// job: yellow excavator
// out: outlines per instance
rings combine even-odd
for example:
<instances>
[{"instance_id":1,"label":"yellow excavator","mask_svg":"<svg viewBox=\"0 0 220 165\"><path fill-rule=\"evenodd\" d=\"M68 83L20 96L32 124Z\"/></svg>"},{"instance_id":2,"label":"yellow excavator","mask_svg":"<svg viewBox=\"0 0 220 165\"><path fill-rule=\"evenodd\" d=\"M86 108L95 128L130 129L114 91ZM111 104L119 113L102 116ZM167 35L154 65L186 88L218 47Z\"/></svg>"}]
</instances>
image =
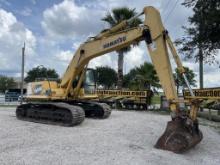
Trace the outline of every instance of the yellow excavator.
<instances>
[{"instance_id":1,"label":"yellow excavator","mask_svg":"<svg viewBox=\"0 0 220 165\"><path fill-rule=\"evenodd\" d=\"M72 59L62 78L60 83L48 80L39 82L33 82L28 85L26 103L18 106L16 110L16 115L18 119L44 123L52 123L67 126L71 126L79 124L83 121L85 116L99 118L107 118L111 113L111 109L105 104L90 100L98 96L86 94L84 94L95 86L92 70L87 69L88 64L91 59L136 43L141 41L145 41L153 64L155 68L162 87L170 106L172 120L168 122L165 132L163 134L158 140L155 146L157 148L172 151L178 153L185 151L194 146L202 140L203 136L199 128L197 117L197 112L200 102L195 99L185 100L183 101L178 98L175 86L169 55L168 51L170 51L176 63L178 68L185 80L192 97L194 96L184 72L185 72L181 62L169 36L167 31L162 24L160 13L154 7L148 6L143 9L143 12L128 20L123 21L110 29L104 31L94 37L88 39L87 41L80 45ZM145 16L144 24L133 28L128 28L133 19L144 14ZM189 113L180 110L178 105L182 102L186 102L192 106Z\"/></svg>"}]
</instances>

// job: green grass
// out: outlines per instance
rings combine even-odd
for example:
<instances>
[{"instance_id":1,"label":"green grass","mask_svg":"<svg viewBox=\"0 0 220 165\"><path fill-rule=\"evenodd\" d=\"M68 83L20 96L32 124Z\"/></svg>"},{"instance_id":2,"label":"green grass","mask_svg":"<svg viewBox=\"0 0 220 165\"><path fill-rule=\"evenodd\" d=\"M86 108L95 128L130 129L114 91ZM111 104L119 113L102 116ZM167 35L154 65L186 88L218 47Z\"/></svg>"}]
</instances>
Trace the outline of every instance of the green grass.
<instances>
[{"instance_id":1,"label":"green grass","mask_svg":"<svg viewBox=\"0 0 220 165\"><path fill-rule=\"evenodd\" d=\"M160 96L155 95L157 96L153 96L152 100L152 104L160 104Z\"/></svg>"}]
</instances>

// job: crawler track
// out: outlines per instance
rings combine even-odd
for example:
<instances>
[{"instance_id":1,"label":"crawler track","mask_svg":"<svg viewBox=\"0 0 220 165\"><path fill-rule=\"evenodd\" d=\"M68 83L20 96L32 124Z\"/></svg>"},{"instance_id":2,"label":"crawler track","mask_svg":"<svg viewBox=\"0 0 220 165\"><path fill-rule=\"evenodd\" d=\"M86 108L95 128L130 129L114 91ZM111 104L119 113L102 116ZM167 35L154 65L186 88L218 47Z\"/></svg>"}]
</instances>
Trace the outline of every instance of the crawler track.
<instances>
[{"instance_id":1,"label":"crawler track","mask_svg":"<svg viewBox=\"0 0 220 165\"><path fill-rule=\"evenodd\" d=\"M109 117L111 113L111 109L110 106L105 103L91 102L83 101L79 101L81 102L72 102L74 103L68 102L68 103L72 105L76 105L82 107L85 112L85 116L88 117L94 118L105 119Z\"/></svg>"},{"instance_id":2,"label":"crawler track","mask_svg":"<svg viewBox=\"0 0 220 165\"><path fill-rule=\"evenodd\" d=\"M104 103L98 103L101 107L102 105L103 111L102 119L103 118L104 119L109 117L111 113L111 108L108 104Z\"/></svg>"},{"instance_id":3,"label":"crawler track","mask_svg":"<svg viewBox=\"0 0 220 165\"><path fill-rule=\"evenodd\" d=\"M41 123L58 125L67 126L74 126L79 124L82 123L85 117L85 113L83 109L81 107L67 104L68 103L27 103L21 105L17 107L16 112L16 116L19 120L23 120L28 121Z\"/></svg>"}]
</instances>

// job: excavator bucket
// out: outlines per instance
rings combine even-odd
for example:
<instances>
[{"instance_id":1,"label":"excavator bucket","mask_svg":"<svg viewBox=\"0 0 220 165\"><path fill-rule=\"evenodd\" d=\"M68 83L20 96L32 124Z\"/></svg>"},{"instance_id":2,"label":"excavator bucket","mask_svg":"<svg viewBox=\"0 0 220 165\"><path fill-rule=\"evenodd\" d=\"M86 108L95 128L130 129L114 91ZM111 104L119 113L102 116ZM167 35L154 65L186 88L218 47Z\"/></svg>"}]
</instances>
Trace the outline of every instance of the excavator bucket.
<instances>
[{"instance_id":1,"label":"excavator bucket","mask_svg":"<svg viewBox=\"0 0 220 165\"><path fill-rule=\"evenodd\" d=\"M168 122L165 132L163 134L158 140L155 146L156 148L160 149L167 150L171 151L175 153L181 153L188 150L197 144L202 140L203 136L201 131L199 130L197 122L191 125L187 124L186 119L182 119L178 118L174 120Z\"/></svg>"}]
</instances>

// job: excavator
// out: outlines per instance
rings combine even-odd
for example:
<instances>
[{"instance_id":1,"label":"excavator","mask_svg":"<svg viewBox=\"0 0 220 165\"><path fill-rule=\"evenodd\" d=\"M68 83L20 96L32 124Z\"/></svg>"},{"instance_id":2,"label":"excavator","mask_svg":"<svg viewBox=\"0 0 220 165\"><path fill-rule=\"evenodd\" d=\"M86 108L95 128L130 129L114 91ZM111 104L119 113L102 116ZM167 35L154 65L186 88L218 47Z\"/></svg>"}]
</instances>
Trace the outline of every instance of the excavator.
<instances>
[{"instance_id":1,"label":"excavator","mask_svg":"<svg viewBox=\"0 0 220 165\"><path fill-rule=\"evenodd\" d=\"M121 22L113 27L100 33L94 37L90 37L87 41L80 45L72 59L63 76L60 83L48 80L30 83L27 90L26 103L19 105L16 110L17 119L35 122L56 124L66 126L72 126L80 124L84 119L84 117L107 118L111 115L111 109L105 104L93 101L91 100L97 96L93 95L85 94L90 89L94 88L94 80L92 71L87 68L89 61L97 57L113 51L117 51L124 47L138 43L142 41L146 42L147 48L161 84L163 90L169 103L171 114L171 119L168 123L165 131L155 144L155 147L160 149L167 150L177 153L183 152L191 148L200 142L203 137L202 133L199 128L197 117L197 112L201 101L196 99L184 100L180 100L177 95L175 84L172 72L171 60L168 53L171 53L174 60L187 85L192 97L194 97L194 94L186 77L184 68L167 31L164 27L158 10L151 6L144 7L143 11L132 18ZM146 16L143 24L129 29L129 26L133 20L142 15ZM182 102L190 104L190 110L186 111L181 111L179 106Z\"/></svg>"}]
</instances>

